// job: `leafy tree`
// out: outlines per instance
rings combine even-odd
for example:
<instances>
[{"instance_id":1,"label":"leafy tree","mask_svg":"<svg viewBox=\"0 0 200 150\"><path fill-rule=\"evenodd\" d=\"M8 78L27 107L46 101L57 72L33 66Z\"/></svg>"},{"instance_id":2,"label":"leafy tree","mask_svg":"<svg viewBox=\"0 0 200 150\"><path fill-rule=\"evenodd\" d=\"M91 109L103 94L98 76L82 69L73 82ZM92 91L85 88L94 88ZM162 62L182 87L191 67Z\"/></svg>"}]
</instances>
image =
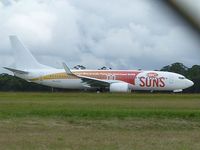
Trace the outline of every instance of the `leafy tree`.
<instances>
[{"instance_id":1,"label":"leafy tree","mask_svg":"<svg viewBox=\"0 0 200 150\"><path fill-rule=\"evenodd\" d=\"M104 66L99 69L97 70L112 70L112 68L110 66L109 68L105 66Z\"/></svg>"},{"instance_id":2,"label":"leafy tree","mask_svg":"<svg viewBox=\"0 0 200 150\"><path fill-rule=\"evenodd\" d=\"M85 70L87 68L85 66L81 65L77 65L73 67L74 69L81 70Z\"/></svg>"},{"instance_id":3,"label":"leafy tree","mask_svg":"<svg viewBox=\"0 0 200 150\"><path fill-rule=\"evenodd\" d=\"M178 73L184 75L186 75L186 73L188 69L186 66L181 63L177 62L178 63L174 63L170 65L166 66L161 69L161 71L166 71Z\"/></svg>"},{"instance_id":4,"label":"leafy tree","mask_svg":"<svg viewBox=\"0 0 200 150\"><path fill-rule=\"evenodd\" d=\"M200 91L200 67L199 65L195 65L193 66L192 67L188 69L186 76L188 78L194 82L195 83L194 86L190 87L192 88L186 89L186 92L190 92L199 93Z\"/></svg>"},{"instance_id":5,"label":"leafy tree","mask_svg":"<svg viewBox=\"0 0 200 150\"><path fill-rule=\"evenodd\" d=\"M192 66L192 67L188 69L187 73L187 77L195 79L200 79L200 65L196 65Z\"/></svg>"},{"instance_id":6,"label":"leafy tree","mask_svg":"<svg viewBox=\"0 0 200 150\"><path fill-rule=\"evenodd\" d=\"M0 74L0 91L51 91L51 88L44 86L34 83L29 83L24 80L21 79L14 76L13 76L6 74Z\"/></svg>"}]
</instances>

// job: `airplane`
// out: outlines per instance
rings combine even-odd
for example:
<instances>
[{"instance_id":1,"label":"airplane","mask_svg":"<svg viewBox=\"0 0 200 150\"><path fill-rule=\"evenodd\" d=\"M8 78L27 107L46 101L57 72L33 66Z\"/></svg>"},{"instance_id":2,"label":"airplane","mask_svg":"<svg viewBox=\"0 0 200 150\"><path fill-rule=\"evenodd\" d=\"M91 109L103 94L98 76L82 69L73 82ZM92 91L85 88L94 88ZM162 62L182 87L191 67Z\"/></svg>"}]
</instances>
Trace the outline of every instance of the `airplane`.
<instances>
[{"instance_id":1,"label":"airplane","mask_svg":"<svg viewBox=\"0 0 200 150\"><path fill-rule=\"evenodd\" d=\"M15 62L16 68L4 67L4 68L12 72L13 72L14 76L18 77L27 81L32 82L43 85L57 88L72 89L86 89L107 90L111 92L129 92L137 90L154 91L167 91L180 92L185 89L194 85L193 82L182 75L175 73L171 72L155 71L131 70L73 70L68 67L65 63L62 63L63 69L58 69L48 66L40 64L31 53L24 45L17 36L13 35L9 37L10 39L11 45L14 51Z\"/></svg>"}]
</instances>

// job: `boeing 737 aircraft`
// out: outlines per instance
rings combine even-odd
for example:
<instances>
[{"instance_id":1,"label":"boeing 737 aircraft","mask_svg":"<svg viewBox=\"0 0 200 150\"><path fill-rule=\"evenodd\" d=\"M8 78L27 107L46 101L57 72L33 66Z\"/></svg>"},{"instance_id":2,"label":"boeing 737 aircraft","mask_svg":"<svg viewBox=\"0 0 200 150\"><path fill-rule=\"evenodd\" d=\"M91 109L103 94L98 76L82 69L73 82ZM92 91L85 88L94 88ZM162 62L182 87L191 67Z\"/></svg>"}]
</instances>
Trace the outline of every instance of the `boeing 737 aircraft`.
<instances>
[{"instance_id":1,"label":"boeing 737 aircraft","mask_svg":"<svg viewBox=\"0 0 200 150\"><path fill-rule=\"evenodd\" d=\"M14 75L25 80L29 82L33 82L47 86L59 88L74 89L106 89L112 92L129 92L135 90L165 91L169 91L180 92L184 89L193 86L194 83L182 75L175 73L170 72L154 71L125 70L70 70L67 65L63 62L63 69L58 69L43 65L39 63L33 56L30 52L21 42L16 36L10 36L11 43L14 53L16 67L14 68L5 67L6 70L13 71Z\"/></svg>"}]
</instances>

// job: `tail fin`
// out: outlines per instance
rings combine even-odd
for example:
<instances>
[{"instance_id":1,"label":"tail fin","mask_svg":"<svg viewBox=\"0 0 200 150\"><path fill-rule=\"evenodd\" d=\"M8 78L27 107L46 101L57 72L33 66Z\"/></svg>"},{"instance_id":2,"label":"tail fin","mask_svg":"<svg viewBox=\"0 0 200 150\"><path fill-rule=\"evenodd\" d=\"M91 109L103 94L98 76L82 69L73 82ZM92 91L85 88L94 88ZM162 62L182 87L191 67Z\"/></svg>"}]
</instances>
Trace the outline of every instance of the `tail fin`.
<instances>
[{"instance_id":1,"label":"tail fin","mask_svg":"<svg viewBox=\"0 0 200 150\"><path fill-rule=\"evenodd\" d=\"M15 64L17 69L38 69L47 68L47 66L45 66L37 62L37 61L33 56L31 53L23 44L18 38L17 36L11 35L13 36L9 36L12 48L13 48L14 52Z\"/></svg>"}]
</instances>

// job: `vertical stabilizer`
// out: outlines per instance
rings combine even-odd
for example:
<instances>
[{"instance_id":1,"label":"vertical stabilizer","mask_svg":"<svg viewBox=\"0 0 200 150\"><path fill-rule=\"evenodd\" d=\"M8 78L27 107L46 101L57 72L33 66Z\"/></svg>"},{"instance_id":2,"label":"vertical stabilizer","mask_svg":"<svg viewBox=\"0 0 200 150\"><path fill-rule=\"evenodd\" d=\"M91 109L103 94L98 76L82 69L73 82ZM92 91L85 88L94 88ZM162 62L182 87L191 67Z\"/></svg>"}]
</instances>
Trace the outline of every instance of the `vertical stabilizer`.
<instances>
[{"instance_id":1,"label":"vertical stabilizer","mask_svg":"<svg viewBox=\"0 0 200 150\"><path fill-rule=\"evenodd\" d=\"M19 39L17 36L13 35L8 37L10 38L11 45L14 51L14 55L15 63L17 69L39 69L46 68L45 66L37 62L37 61L33 56L31 53L23 44Z\"/></svg>"}]
</instances>

